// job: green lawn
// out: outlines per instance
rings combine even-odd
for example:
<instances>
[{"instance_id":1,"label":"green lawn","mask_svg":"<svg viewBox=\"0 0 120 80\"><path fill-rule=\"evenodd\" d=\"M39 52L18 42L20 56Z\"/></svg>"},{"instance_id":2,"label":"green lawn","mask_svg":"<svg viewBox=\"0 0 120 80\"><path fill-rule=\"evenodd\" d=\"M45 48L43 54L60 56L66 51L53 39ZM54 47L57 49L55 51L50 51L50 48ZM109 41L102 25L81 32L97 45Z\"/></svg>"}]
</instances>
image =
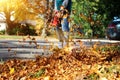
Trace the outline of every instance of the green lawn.
<instances>
[{"instance_id":1,"label":"green lawn","mask_svg":"<svg viewBox=\"0 0 120 80\"><path fill-rule=\"evenodd\" d=\"M11 35L0 35L0 39L21 39L29 37L27 36L23 36ZM42 39L40 38L45 39L43 37L39 36L30 36L31 38ZM55 38L56 40L56 36L54 35L50 35L52 36L47 36L48 40L50 38Z\"/></svg>"},{"instance_id":2,"label":"green lawn","mask_svg":"<svg viewBox=\"0 0 120 80\"><path fill-rule=\"evenodd\" d=\"M10 35L0 35L0 39L22 39L24 37L26 36L22 36Z\"/></svg>"}]
</instances>

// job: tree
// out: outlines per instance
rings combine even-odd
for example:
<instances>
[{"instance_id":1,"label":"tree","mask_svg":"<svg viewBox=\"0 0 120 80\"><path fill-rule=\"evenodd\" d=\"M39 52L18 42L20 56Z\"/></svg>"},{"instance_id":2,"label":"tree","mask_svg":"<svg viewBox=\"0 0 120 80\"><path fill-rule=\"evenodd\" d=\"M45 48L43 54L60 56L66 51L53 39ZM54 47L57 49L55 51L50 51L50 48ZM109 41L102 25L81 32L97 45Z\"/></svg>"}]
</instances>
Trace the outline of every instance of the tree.
<instances>
[{"instance_id":1,"label":"tree","mask_svg":"<svg viewBox=\"0 0 120 80\"><path fill-rule=\"evenodd\" d=\"M102 14L106 13L107 15L108 20L109 19L113 19L114 16L120 16L120 9L119 11L120 5L119 6L120 2L119 0L113 0L115 1L111 0L100 0L97 12L101 14Z\"/></svg>"},{"instance_id":2,"label":"tree","mask_svg":"<svg viewBox=\"0 0 120 80\"><path fill-rule=\"evenodd\" d=\"M113 18L115 16L120 16L120 9L119 11L120 4L119 6L120 2L119 0L113 0L115 1L111 0L73 0L73 9L77 11L76 12L74 19L75 23L78 24L82 25L84 29L85 33L91 29L93 33L92 32L93 36L104 37L105 35L105 30L108 24Z\"/></svg>"},{"instance_id":3,"label":"tree","mask_svg":"<svg viewBox=\"0 0 120 80\"><path fill-rule=\"evenodd\" d=\"M89 36L93 37L91 36L96 37L104 37L105 34L103 34L105 30L104 26L104 22L106 18L106 14L102 14L98 13L99 7L100 9L99 5L103 5L104 4L100 4L100 0L83 0L79 1L77 0L73 0L73 11L74 9L76 13L73 15L75 16L74 19L75 23L83 27L84 32L86 37L91 37ZM91 33L90 34L90 35L87 34Z\"/></svg>"},{"instance_id":4,"label":"tree","mask_svg":"<svg viewBox=\"0 0 120 80\"><path fill-rule=\"evenodd\" d=\"M17 26L19 22L24 20L33 19L35 20L39 14L44 14L46 10L46 6L44 4L47 2L44 0L0 0L0 12L2 12L6 18L7 28L7 33L10 34L12 33L12 31L16 26L16 24Z\"/></svg>"},{"instance_id":5,"label":"tree","mask_svg":"<svg viewBox=\"0 0 120 80\"><path fill-rule=\"evenodd\" d=\"M47 0L46 5L47 6L46 13L44 15L44 22L45 24L43 29L42 32L41 36L45 38L46 37L48 32L47 33L47 29L51 21L54 7L54 1L56 0Z\"/></svg>"}]
</instances>

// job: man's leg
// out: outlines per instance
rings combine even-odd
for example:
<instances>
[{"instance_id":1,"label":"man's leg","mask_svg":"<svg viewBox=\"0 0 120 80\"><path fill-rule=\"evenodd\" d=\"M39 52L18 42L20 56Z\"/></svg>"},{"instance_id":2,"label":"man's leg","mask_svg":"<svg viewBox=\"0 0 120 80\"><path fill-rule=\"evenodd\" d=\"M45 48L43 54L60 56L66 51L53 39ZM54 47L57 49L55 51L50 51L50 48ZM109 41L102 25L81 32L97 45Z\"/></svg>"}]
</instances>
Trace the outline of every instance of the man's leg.
<instances>
[{"instance_id":1,"label":"man's leg","mask_svg":"<svg viewBox=\"0 0 120 80\"><path fill-rule=\"evenodd\" d=\"M61 36L61 31L59 27L56 27L56 34L58 38L59 42L63 42L63 40Z\"/></svg>"},{"instance_id":2,"label":"man's leg","mask_svg":"<svg viewBox=\"0 0 120 80\"><path fill-rule=\"evenodd\" d=\"M59 27L57 27L56 30L56 34L60 43L59 43L58 47L60 48L63 47L63 43L65 38L61 28Z\"/></svg>"},{"instance_id":3,"label":"man's leg","mask_svg":"<svg viewBox=\"0 0 120 80\"><path fill-rule=\"evenodd\" d=\"M63 18L62 26L62 30L64 34L64 38L65 37L64 39L66 47L67 46L69 46L69 23L67 18Z\"/></svg>"},{"instance_id":4,"label":"man's leg","mask_svg":"<svg viewBox=\"0 0 120 80\"><path fill-rule=\"evenodd\" d=\"M64 32L64 35L65 39L64 37L65 43L66 44L64 45L69 46L69 32Z\"/></svg>"}]
</instances>

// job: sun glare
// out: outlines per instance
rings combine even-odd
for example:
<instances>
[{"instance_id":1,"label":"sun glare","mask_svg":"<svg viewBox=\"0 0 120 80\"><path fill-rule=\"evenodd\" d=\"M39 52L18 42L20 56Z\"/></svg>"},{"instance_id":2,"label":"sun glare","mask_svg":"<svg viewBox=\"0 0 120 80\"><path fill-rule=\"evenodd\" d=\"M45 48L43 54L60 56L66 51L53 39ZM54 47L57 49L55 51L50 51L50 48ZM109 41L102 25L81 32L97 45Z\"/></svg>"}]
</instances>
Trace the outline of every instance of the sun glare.
<instances>
[{"instance_id":1,"label":"sun glare","mask_svg":"<svg viewBox=\"0 0 120 80\"><path fill-rule=\"evenodd\" d=\"M0 0L0 2L7 1L5 0Z\"/></svg>"},{"instance_id":2,"label":"sun glare","mask_svg":"<svg viewBox=\"0 0 120 80\"><path fill-rule=\"evenodd\" d=\"M0 6L5 6L6 2L9 2L6 0L0 0Z\"/></svg>"}]
</instances>

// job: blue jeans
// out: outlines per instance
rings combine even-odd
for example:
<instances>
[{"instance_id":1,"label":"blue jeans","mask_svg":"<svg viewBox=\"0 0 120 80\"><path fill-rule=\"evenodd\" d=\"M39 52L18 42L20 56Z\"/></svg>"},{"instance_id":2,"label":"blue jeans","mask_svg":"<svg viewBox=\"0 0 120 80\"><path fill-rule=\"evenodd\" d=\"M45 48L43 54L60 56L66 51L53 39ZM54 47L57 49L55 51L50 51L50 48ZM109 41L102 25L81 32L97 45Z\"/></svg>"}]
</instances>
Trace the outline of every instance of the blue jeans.
<instances>
[{"instance_id":1,"label":"blue jeans","mask_svg":"<svg viewBox=\"0 0 120 80\"><path fill-rule=\"evenodd\" d=\"M61 26L62 24L62 31L69 32L69 25L68 18L63 18L62 21Z\"/></svg>"}]
</instances>

